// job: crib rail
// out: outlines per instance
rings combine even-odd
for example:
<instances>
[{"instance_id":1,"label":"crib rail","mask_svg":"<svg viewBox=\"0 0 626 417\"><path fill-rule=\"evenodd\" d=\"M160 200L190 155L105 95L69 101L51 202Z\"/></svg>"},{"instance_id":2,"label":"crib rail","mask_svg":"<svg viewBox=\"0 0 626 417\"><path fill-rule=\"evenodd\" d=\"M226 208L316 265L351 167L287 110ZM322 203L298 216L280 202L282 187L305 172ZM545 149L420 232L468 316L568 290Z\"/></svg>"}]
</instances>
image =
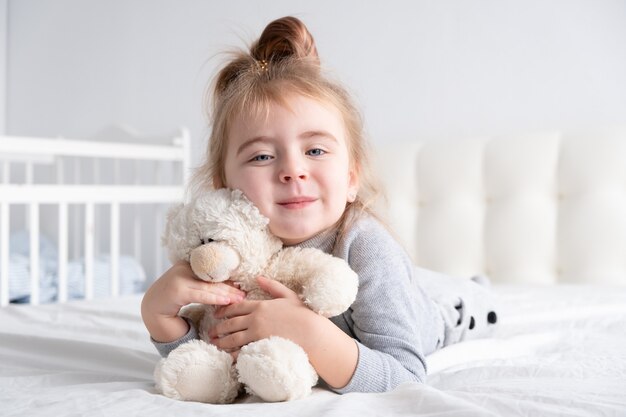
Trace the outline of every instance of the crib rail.
<instances>
[{"instance_id":1,"label":"crib rail","mask_svg":"<svg viewBox=\"0 0 626 417\"><path fill-rule=\"evenodd\" d=\"M5 136L0 139L0 153L19 155L27 155L32 158L37 155L90 157L141 160L159 160L170 161L187 160L188 154L184 142L187 138L187 134L183 133L178 140L173 139L173 146L137 144L114 142L100 142L76 140L59 138L57 139L25 137Z\"/></svg>"},{"instance_id":2,"label":"crib rail","mask_svg":"<svg viewBox=\"0 0 626 417\"><path fill-rule=\"evenodd\" d=\"M155 144L16 137L0 137L0 161L2 165L0 187L0 307L9 304L9 244L12 205L24 205L27 209L27 221L29 236L30 304L39 304L40 270L39 238L41 226L40 209L43 205L56 207L58 231L58 287L57 300L62 303L68 299L67 285L68 247L72 238L69 234L69 224L79 217L70 215L70 209L80 208L83 219L83 235L74 241L82 240L82 252L84 257L85 299L92 299L94 294L94 261L96 242L96 208L104 208L108 211L110 268L110 287L112 296L118 296L120 287L119 274L120 250L121 206L137 207L151 205L165 206L180 201L189 170L189 135L186 129L182 129L179 133L173 136L169 144ZM173 184L98 184L98 169L93 169L96 184L65 183L69 166L63 164L69 158L87 158L95 168L102 159L135 161L172 162L178 164L178 181ZM33 176L36 165L56 165L57 184L38 184ZM20 183L15 183L11 177L11 166L24 165L24 174ZM157 231L163 221L164 209L154 216L154 227ZM161 263L162 252L158 239L154 244L157 265ZM136 222L129 232L142 233ZM116 164L114 176L117 181L120 175ZM141 252L140 243L135 243L137 253ZM82 177L75 168L74 179Z\"/></svg>"},{"instance_id":3,"label":"crib rail","mask_svg":"<svg viewBox=\"0 0 626 417\"><path fill-rule=\"evenodd\" d=\"M0 201L12 204L22 204L35 203L39 204L72 203L89 203L93 204L102 203L155 203L180 201L182 197L180 186L148 186L140 187L131 185L127 186L87 185L0 185Z\"/></svg>"}]
</instances>

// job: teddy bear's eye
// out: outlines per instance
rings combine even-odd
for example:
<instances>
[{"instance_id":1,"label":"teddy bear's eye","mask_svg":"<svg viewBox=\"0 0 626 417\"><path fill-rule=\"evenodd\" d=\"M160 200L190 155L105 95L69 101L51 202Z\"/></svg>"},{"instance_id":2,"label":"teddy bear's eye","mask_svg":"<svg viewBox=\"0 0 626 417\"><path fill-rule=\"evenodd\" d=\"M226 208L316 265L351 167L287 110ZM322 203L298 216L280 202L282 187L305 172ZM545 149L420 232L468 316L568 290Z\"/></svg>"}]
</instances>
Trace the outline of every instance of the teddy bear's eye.
<instances>
[{"instance_id":1,"label":"teddy bear's eye","mask_svg":"<svg viewBox=\"0 0 626 417\"><path fill-rule=\"evenodd\" d=\"M206 238L207 239L203 239L205 238L201 239L201 244L206 244L210 243L214 241L214 239Z\"/></svg>"}]
</instances>

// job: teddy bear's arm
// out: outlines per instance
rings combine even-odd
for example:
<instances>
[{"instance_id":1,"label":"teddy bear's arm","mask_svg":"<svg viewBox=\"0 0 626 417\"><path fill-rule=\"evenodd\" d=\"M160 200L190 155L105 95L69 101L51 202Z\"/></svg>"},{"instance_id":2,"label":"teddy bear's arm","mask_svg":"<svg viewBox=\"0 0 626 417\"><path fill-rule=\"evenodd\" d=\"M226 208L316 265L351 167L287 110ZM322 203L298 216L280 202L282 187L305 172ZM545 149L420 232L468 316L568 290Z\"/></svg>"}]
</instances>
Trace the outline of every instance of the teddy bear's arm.
<instances>
[{"instance_id":1,"label":"teddy bear's arm","mask_svg":"<svg viewBox=\"0 0 626 417\"><path fill-rule=\"evenodd\" d=\"M272 278L277 280L298 293L306 304L314 311L326 317L332 317L342 313L354 302L358 288L358 276L344 260L325 253L317 249L309 248L294 248L284 248L273 258L269 270Z\"/></svg>"}]
</instances>

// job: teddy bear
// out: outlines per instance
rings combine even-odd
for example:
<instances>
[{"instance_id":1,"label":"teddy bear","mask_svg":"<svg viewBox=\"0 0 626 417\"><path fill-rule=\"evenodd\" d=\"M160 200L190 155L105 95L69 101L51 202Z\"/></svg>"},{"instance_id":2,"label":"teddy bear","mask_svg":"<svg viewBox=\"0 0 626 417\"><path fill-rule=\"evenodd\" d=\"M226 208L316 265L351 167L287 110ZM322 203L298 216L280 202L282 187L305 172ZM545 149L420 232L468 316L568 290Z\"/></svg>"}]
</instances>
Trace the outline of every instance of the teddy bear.
<instances>
[{"instance_id":1,"label":"teddy bear","mask_svg":"<svg viewBox=\"0 0 626 417\"><path fill-rule=\"evenodd\" d=\"M269 231L269 220L239 190L219 189L208 191L170 209L162 241L172 262L188 261L197 278L209 282L235 281L250 300L262 300L270 297L257 286L256 278L261 275L280 282L297 293L308 307L324 317L333 317L347 310L354 300L358 289L358 277L345 261L314 248L283 247L282 242ZM157 364L154 375L158 391L170 398L218 404L233 402L243 387L247 393L258 396L265 401L286 401L301 398L309 394L318 377L304 350L292 341L276 336L256 341L242 347L235 362L230 354L215 347L208 339L208 330L220 321L213 317L214 306L193 304L182 309L180 315L196 328L200 339L185 343L175 349Z\"/></svg>"}]
</instances>

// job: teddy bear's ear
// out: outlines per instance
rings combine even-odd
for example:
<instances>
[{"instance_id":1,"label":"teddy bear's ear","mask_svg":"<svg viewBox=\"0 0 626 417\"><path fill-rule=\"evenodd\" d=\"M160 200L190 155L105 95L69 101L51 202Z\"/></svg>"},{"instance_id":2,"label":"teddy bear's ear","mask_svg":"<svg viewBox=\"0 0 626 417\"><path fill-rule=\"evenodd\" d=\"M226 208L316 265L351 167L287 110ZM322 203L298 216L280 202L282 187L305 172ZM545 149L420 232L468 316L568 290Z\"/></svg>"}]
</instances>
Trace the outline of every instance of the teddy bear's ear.
<instances>
[{"instance_id":1,"label":"teddy bear's ear","mask_svg":"<svg viewBox=\"0 0 626 417\"><path fill-rule=\"evenodd\" d=\"M162 245L167 248L170 261L174 263L180 260L185 260L188 252L188 247L187 218L188 206L181 203L174 206L168 210L165 230L161 238Z\"/></svg>"},{"instance_id":2,"label":"teddy bear's ear","mask_svg":"<svg viewBox=\"0 0 626 417\"><path fill-rule=\"evenodd\" d=\"M265 228L269 223L269 219L262 215L256 206L244 195L242 191L236 189L231 191L232 205L237 208L238 212L245 216L251 226L260 229Z\"/></svg>"},{"instance_id":3,"label":"teddy bear's ear","mask_svg":"<svg viewBox=\"0 0 626 417\"><path fill-rule=\"evenodd\" d=\"M180 203L173 206L167 211L166 218L166 225L165 230L161 238L161 242L163 246L167 246L170 239L172 224L178 216L183 209L185 204Z\"/></svg>"}]
</instances>

